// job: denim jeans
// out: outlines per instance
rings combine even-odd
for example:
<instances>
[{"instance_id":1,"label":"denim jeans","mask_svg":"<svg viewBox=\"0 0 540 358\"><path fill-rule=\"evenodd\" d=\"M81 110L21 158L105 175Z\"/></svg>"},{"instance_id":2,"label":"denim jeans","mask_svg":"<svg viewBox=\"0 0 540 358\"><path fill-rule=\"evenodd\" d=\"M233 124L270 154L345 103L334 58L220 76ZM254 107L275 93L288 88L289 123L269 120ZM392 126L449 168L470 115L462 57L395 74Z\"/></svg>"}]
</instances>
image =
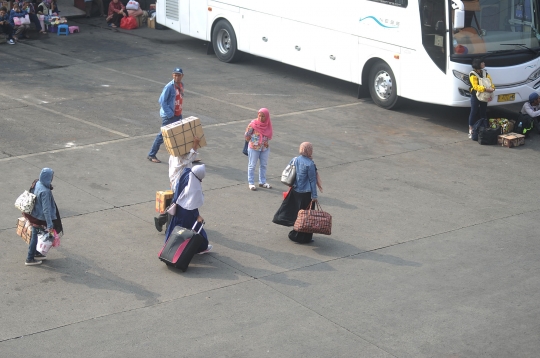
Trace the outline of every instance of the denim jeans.
<instances>
[{"instance_id":1,"label":"denim jeans","mask_svg":"<svg viewBox=\"0 0 540 358\"><path fill-rule=\"evenodd\" d=\"M266 183L266 172L268 160L270 149L268 148L264 151L260 151L248 148L248 184L254 184L254 170L256 166L258 159L259 161L259 183L262 184Z\"/></svg>"},{"instance_id":2,"label":"denim jeans","mask_svg":"<svg viewBox=\"0 0 540 358\"><path fill-rule=\"evenodd\" d=\"M153 144L148 156L153 157L155 157L160 147L160 145L164 143L162 135L160 130L160 132L156 137ZM168 119L164 118L162 118L162 126L164 126L178 121L182 119L182 115L178 116L174 116Z\"/></svg>"},{"instance_id":3,"label":"denim jeans","mask_svg":"<svg viewBox=\"0 0 540 358\"><path fill-rule=\"evenodd\" d=\"M36 252L37 243L38 239L37 237L38 235L38 230L36 227L32 227L32 231L30 243L29 245L27 257L27 261L33 260Z\"/></svg>"},{"instance_id":4,"label":"denim jeans","mask_svg":"<svg viewBox=\"0 0 540 358\"><path fill-rule=\"evenodd\" d=\"M471 127L475 124L478 119L485 118L487 119L487 102L483 102L479 100L476 96L476 93L471 93L471 110L469 118L469 126L472 126Z\"/></svg>"}]
</instances>

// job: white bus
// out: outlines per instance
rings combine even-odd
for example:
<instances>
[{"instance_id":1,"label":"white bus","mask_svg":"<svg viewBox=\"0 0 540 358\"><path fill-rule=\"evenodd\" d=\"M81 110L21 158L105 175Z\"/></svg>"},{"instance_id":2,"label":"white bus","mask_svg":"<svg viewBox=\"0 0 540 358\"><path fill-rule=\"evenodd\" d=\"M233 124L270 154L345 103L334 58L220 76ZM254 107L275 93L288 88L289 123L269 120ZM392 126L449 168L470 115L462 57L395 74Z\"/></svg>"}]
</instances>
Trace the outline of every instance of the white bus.
<instances>
[{"instance_id":1,"label":"white bus","mask_svg":"<svg viewBox=\"0 0 540 358\"><path fill-rule=\"evenodd\" d=\"M359 84L359 94L368 90L375 103L384 108L392 109L401 97L423 102L462 107L470 106L468 76L473 58L482 57L497 89L495 98L489 105L503 105L527 100L530 93L540 88L539 40L540 36L538 0L337 0L331 1L285 0L156 0L157 22L181 33L210 42L218 59L225 62L237 61L244 52Z\"/></svg>"}]
</instances>

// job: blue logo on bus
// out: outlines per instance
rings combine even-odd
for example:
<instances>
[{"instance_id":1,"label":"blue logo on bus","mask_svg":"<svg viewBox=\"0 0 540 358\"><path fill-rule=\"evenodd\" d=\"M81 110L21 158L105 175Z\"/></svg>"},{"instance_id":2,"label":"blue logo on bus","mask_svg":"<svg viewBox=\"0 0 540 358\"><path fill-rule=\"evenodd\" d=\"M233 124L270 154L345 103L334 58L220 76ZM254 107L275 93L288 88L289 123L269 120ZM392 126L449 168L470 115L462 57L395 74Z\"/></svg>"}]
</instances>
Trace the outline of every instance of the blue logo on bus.
<instances>
[{"instance_id":1,"label":"blue logo on bus","mask_svg":"<svg viewBox=\"0 0 540 358\"><path fill-rule=\"evenodd\" d=\"M362 18L358 21L362 22L362 21L367 19L371 19L377 23L380 27L392 29L399 28L400 22L389 19L384 19L380 18L378 19L373 16L368 16L363 18Z\"/></svg>"}]
</instances>

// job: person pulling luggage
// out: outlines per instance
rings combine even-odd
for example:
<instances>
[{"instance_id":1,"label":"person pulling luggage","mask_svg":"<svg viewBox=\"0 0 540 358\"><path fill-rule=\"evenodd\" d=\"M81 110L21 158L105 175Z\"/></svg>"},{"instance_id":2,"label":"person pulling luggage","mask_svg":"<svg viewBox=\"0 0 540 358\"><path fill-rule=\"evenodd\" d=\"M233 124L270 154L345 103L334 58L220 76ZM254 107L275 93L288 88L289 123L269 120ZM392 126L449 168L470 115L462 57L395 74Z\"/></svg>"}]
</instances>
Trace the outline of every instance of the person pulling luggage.
<instances>
[{"instance_id":1,"label":"person pulling luggage","mask_svg":"<svg viewBox=\"0 0 540 358\"><path fill-rule=\"evenodd\" d=\"M168 240L173 230L176 226L191 229L196 222L203 223L204 219L199 212L199 208L204 204L204 196L202 190L202 181L205 176L205 165L201 164L192 168L185 168L178 182L172 201L175 204L169 212L172 215L170 223L167 229L165 242ZM203 254L209 252L213 246L209 244L207 234L203 228L199 234L205 239L199 248L198 253Z\"/></svg>"}]
</instances>

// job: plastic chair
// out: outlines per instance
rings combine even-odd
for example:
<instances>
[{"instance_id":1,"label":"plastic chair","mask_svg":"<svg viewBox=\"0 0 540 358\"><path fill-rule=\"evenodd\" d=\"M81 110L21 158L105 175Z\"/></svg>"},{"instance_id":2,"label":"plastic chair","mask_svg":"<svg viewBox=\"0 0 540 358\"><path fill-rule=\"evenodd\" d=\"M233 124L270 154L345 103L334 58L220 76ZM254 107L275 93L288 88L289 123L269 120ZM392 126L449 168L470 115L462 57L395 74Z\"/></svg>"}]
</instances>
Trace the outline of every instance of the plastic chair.
<instances>
[{"instance_id":1,"label":"plastic chair","mask_svg":"<svg viewBox=\"0 0 540 358\"><path fill-rule=\"evenodd\" d=\"M61 25L58 25L57 35L65 34L67 36L69 33L69 29L68 25L64 24L59 24Z\"/></svg>"},{"instance_id":2,"label":"plastic chair","mask_svg":"<svg viewBox=\"0 0 540 358\"><path fill-rule=\"evenodd\" d=\"M79 32L79 27L77 26L69 26L69 33L73 34L74 33L79 33L80 31Z\"/></svg>"}]
</instances>

